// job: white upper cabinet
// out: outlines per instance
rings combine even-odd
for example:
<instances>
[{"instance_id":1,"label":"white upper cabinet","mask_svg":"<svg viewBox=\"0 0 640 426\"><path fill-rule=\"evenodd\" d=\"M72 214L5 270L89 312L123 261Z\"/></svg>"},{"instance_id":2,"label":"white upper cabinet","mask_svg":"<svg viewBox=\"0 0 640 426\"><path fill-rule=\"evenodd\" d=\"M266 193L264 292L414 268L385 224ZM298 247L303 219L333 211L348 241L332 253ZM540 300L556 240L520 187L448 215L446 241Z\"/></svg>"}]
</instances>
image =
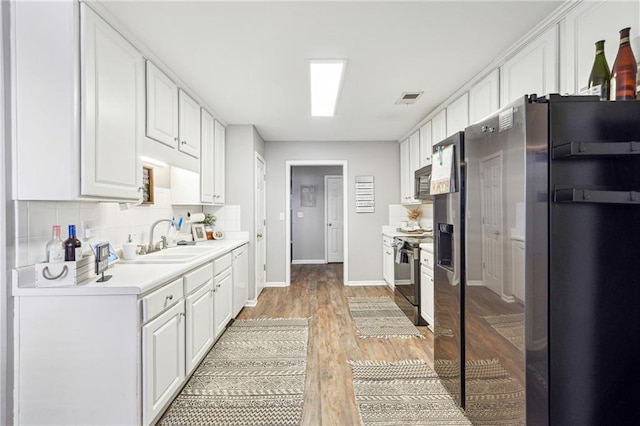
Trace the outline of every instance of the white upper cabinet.
<instances>
[{"instance_id":1,"label":"white upper cabinet","mask_svg":"<svg viewBox=\"0 0 640 426\"><path fill-rule=\"evenodd\" d=\"M423 167L431 164L432 150L432 123L433 122L429 121L420 128L420 150L419 148L420 156L420 162L419 167Z\"/></svg>"},{"instance_id":2,"label":"white upper cabinet","mask_svg":"<svg viewBox=\"0 0 640 426\"><path fill-rule=\"evenodd\" d=\"M472 87L469 91L469 122L473 124L488 116L499 109L499 70L496 69Z\"/></svg>"},{"instance_id":3,"label":"white upper cabinet","mask_svg":"<svg viewBox=\"0 0 640 426\"><path fill-rule=\"evenodd\" d=\"M225 205L225 157L226 135L226 130L224 126L215 119L214 128L214 204L219 205Z\"/></svg>"},{"instance_id":4,"label":"white upper cabinet","mask_svg":"<svg viewBox=\"0 0 640 426\"><path fill-rule=\"evenodd\" d=\"M570 12L561 23L561 52L567 52L562 54L560 66L561 76L561 93L580 93L587 88L589 77L595 56L595 43L600 40L605 40L605 58L612 69L618 49L619 41L619 30L631 26L630 38L636 59L640 61L640 42L638 29L640 14L640 2L636 1L623 2L619 1L590 1L581 3Z\"/></svg>"},{"instance_id":5,"label":"white upper cabinet","mask_svg":"<svg viewBox=\"0 0 640 426\"><path fill-rule=\"evenodd\" d=\"M136 199L141 198L142 168L140 157L143 133L144 113L144 60L140 53L122 36L84 4L81 4L81 68L83 100L82 104L81 139L81 194L88 196Z\"/></svg>"},{"instance_id":6,"label":"white upper cabinet","mask_svg":"<svg viewBox=\"0 0 640 426\"><path fill-rule=\"evenodd\" d=\"M446 138L447 134L447 113L446 109L444 109L432 118L432 144L435 144Z\"/></svg>"},{"instance_id":7,"label":"white upper cabinet","mask_svg":"<svg viewBox=\"0 0 640 426\"><path fill-rule=\"evenodd\" d=\"M469 125L469 98L468 93L465 93L447 107L446 116L446 133L448 137L459 131L463 131Z\"/></svg>"},{"instance_id":8,"label":"white upper cabinet","mask_svg":"<svg viewBox=\"0 0 640 426\"><path fill-rule=\"evenodd\" d=\"M408 176L409 160L410 153L409 146L409 141L410 140L406 139L400 143L400 192L401 196L400 203L407 203L409 198L407 193L408 189L407 176Z\"/></svg>"},{"instance_id":9,"label":"white upper cabinet","mask_svg":"<svg viewBox=\"0 0 640 426\"><path fill-rule=\"evenodd\" d=\"M400 166L401 178L401 204L415 204L421 201L414 199L414 171L420 167L420 134L418 130L400 144L400 157L401 162Z\"/></svg>"},{"instance_id":10,"label":"white upper cabinet","mask_svg":"<svg viewBox=\"0 0 640 426\"><path fill-rule=\"evenodd\" d=\"M558 26L553 26L526 46L500 68L500 106L505 106L527 94L536 94L540 96L558 92Z\"/></svg>"},{"instance_id":11,"label":"white upper cabinet","mask_svg":"<svg viewBox=\"0 0 640 426\"><path fill-rule=\"evenodd\" d=\"M146 131L146 136L175 149L178 147L178 86L172 81L160 70L151 62L146 60L146 106L147 110Z\"/></svg>"},{"instance_id":12,"label":"white upper cabinet","mask_svg":"<svg viewBox=\"0 0 640 426\"><path fill-rule=\"evenodd\" d=\"M194 157L199 158L200 154L200 107L197 102L184 92L183 90L179 89L178 97L179 107L179 139L178 150Z\"/></svg>"},{"instance_id":13,"label":"white upper cabinet","mask_svg":"<svg viewBox=\"0 0 640 426\"><path fill-rule=\"evenodd\" d=\"M213 203L215 194L214 189L214 158L215 136L215 121L212 115L205 110L201 108L201 144L200 167L200 177L201 199L201 203Z\"/></svg>"},{"instance_id":14,"label":"white upper cabinet","mask_svg":"<svg viewBox=\"0 0 640 426\"><path fill-rule=\"evenodd\" d=\"M79 199L136 201L141 198L142 166L139 158L144 131L144 63L141 55L127 41L83 3L70 2L15 2L12 20L14 30L15 88L14 93L16 137L12 140L15 160L13 198L27 200L75 200Z\"/></svg>"}]
</instances>

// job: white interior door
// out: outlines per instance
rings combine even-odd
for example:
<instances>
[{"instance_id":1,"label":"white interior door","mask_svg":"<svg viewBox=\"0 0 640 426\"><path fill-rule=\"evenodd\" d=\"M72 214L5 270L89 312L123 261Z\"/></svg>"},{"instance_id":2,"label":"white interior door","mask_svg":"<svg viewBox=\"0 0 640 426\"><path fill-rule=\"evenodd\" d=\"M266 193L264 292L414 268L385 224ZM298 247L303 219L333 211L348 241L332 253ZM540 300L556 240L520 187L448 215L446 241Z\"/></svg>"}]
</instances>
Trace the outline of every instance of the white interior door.
<instances>
[{"instance_id":1,"label":"white interior door","mask_svg":"<svg viewBox=\"0 0 640 426\"><path fill-rule=\"evenodd\" d=\"M482 218L482 238L483 284L502 297L503 267L502 206L502 153L480 160L481 192Z\"/></svg>"},{"instance_id":2,"label":"white interior door","mask_svg":"<svg viewBox=\"0 0 640 426\"><path fill-rule=\"evenodd\" d=\"M326 239L327 243L327 262L343 262L344 257L343 242L344 223L343 218L343 178L340 176L325 176L326 203L327 233Z\"/></svg>"},{"instance_id":3,"label":"white interior door","mask_svg":"<svg viewBox=\"0 0 640 426\"><path fill-rule=\"evenodd\" d=\"M255 170L256 188L256 198L255 202L256 208L255 220L256 238L255 251L256 289L256 298L266 283L266 191L265 187L266 167L264 159L259 155L256 154Z\"/></svg>"}]
</instances>

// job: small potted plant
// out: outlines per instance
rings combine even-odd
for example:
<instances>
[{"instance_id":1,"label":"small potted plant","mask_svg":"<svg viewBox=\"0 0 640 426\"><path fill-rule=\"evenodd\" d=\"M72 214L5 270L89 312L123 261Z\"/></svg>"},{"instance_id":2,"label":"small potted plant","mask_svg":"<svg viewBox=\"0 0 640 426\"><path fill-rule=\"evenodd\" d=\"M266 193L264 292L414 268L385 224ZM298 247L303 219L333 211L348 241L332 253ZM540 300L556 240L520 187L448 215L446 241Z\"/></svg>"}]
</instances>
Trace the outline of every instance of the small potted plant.
<instances>
[{"instance_id":1,"label":"small potted plant","mask_svg":"<svg viewBox=\"0 0 640 426\"><path fill-rule=\"evenodd\" d=\"M207 240L213 240L213 228L217 219L215 216L209 213L205 213L205 218L202 222L205 226L205 230L207 238Z\"/></svg>"},{"instance_id":2,"label":"small potted plant","mask_svg":"<svg viewBox=\"0 0 640 426\"><path fill-rule=\"evenodd\" d=\"M409 210L407 215L409 220L408 219L407 228L412 230L419 229L419 225L418 220L421 214L419 208L414 208L416 209Z\"/></svg>"}]
</instances>

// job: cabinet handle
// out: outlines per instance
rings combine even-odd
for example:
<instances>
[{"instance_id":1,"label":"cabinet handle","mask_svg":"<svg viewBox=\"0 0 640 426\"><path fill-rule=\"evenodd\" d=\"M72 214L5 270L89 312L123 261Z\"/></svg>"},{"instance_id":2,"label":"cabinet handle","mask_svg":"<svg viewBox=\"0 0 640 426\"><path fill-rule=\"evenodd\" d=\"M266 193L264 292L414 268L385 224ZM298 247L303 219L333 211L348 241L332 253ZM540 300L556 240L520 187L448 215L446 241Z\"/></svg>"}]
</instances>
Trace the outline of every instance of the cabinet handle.
<instances>
[{"instance_id":1,"label":"cabinet handle","mask_svg":"<svg viewBox=\"0 0 640 426\"><path fill-rule=\"evenodd\" d=\"M172 300L173 299L173 295L170 295L166 296L167 301L168 300Z\"/></svg>"},{"instance_id":2,"label":"cabinet handle","mask_svg":"<svg viewBox=\"0 0 640 426\"><path fill-rule=\"evenodd\" d=\"M185 141L180 142L184 145L185 145L188 143Z\"/></svg>"},{"instance_id":3,"label":"cabinet handle","mask_svg":"<svg viewBox=\"0 0 640 426\"><path fill-rule=\"evenodd\" d=\"M174 141L178 142L179 141L178 137L174 137Z\"/></svg>"}]
</instances>

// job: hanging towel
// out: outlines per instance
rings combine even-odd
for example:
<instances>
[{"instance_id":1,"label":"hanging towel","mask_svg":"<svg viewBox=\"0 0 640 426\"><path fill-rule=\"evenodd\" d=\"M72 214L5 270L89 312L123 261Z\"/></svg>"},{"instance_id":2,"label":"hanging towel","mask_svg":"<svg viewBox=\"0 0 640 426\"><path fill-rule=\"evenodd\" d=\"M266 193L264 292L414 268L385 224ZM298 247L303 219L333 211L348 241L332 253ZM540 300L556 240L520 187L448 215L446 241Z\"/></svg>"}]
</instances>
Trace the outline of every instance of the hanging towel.
<instances>
[{"instance_id":1,"label":"hanging towel","mask_svg":"<svg viewBox=\"0 0 640 426\"><path fill-rule=\"evenodd\" d=\"M402 249L405 248L405 242L401 240L395 240L394 244L396 251L396 255L395 262L399 264L404 263L409 263L408 255L406 253L402 252Z\"/></svg>"}]
</instances>

